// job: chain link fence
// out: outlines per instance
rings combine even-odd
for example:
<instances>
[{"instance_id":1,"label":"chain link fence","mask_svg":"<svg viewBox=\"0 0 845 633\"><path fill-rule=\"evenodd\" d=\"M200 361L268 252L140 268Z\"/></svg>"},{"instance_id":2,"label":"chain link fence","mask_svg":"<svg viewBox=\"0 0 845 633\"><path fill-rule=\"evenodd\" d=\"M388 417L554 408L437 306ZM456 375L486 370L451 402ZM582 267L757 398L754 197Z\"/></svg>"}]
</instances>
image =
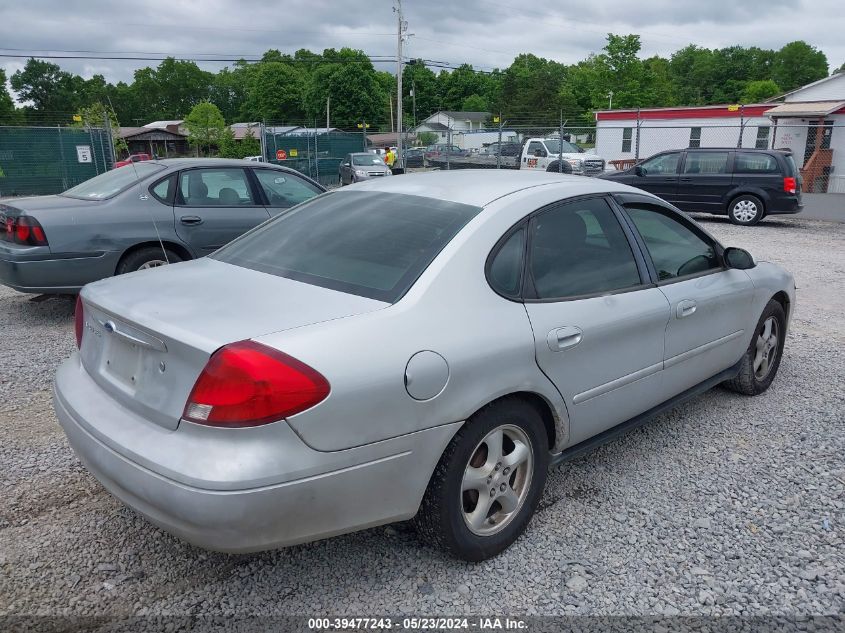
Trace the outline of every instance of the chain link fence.
<instances>
[{"instance_id":1,"label":"chain link fence","mask_svg":"<svg viewBox=\"0 0 845 633\"><path fill-rule=\"evenodd\" d=\"M0 197L13 196L54 194L65 190L112 168L114 161L112 139L107 129L95 128L54 127L0 127Z\"/></svg>"},{"instance_id":2,"label":"chain link fence","mask_svg":"<svg viewBox=\"0 0 845 633\"><path fill-rule=\"evenodd\" d=\"M292 168L326 186L335 186L339 184L339 166L345 156L350 153L365 151L365 137L360 133L311 128L300 128L288 131L280 126L263 125L261 132L263 159L268 162Z\"/></svg>"}]
</instances>

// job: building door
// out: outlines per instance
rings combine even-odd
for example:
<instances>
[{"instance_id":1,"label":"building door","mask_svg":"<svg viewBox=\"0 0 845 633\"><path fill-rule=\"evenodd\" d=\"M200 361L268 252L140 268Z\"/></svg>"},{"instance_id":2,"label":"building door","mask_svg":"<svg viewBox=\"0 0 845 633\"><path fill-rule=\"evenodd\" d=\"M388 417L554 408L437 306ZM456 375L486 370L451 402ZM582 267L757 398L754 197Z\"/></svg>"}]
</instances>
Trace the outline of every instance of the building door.
<instances>
[{"instance_id":1,"label":"building door","mask_svg":"<svg viewBox=\"0 0 845 633\"><path fill-rule=\"evenodd\" d=\"M820 149L829 149L831 146L831 140L834 122L831 120L825 120L823 126L816 124L808 124L808 130L804 156L805 165L815 151L818 134L822 134Z\"/></svg>"}]
</instances>

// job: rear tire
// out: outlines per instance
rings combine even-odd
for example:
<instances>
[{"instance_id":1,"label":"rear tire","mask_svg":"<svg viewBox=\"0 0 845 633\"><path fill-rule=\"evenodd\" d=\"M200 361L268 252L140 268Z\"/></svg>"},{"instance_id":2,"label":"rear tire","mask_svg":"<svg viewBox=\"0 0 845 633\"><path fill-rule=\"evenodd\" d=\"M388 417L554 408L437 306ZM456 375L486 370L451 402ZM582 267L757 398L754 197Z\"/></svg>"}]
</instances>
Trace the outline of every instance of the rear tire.
<instances>
[{"instance_id":1,"label":"rear tire","mask_svg":"<svg viewBox=\"0 0 845 633\"><path fill-rule=\"evenodd\" d=\"M776 376L782 356L785 341L786 319L782 305L774 300L770 300L760 318L748 348L740 361L740 370L736 377L724 382L726 387L736 392L752 396L761 394L767 390Z\"/></svg>"},{"instance_id":2,"label":"rear tire","mask_svg":"<svg viewBox=\"0 0 845 633\"><path fill-rule=\"evenodd\" d=\"M117 268L116 274L119 275L140 270L183 261L180 256L170 249L164 247L164 254L161 247L157 246L153 247L145 247L129 253L122 258Z\"/></svg>"},{"instance_id":3,"label":"rear tire","mask_svg":"<svg viewBox=\"0 0 845 633\"><path fill-rule=\"evenodd\" d=\"M758 197L750 194L742 194L731 201L728 206L728 216L731 222L738 225L749 226L757 224L763 218L765 210L763 203Z\"/></svg>"},{"instance_id":4,"label":"rear tire","mask_svg":"<svg viewBox=\"0 0 845 633\"><path fill-rule=\"evenodd\" d=\"M540 413L526 401L518 398L508 398L491 404L474 414L457 433L444 452L432 476L415 521L418 534L425 540L464 560L476 562L495 556L511 545L525 530L540 500L546 481L549 458L548 438Z\"/></svg>"}]
</instances>

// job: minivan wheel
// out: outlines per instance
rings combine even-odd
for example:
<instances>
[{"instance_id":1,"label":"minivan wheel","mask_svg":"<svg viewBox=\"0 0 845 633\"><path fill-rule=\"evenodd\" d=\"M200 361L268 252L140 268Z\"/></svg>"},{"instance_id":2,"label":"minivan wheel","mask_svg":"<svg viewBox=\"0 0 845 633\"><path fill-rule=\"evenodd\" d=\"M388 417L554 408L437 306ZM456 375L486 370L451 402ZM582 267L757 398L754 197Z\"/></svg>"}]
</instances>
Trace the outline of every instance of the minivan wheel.
<instances>
[{"instance_id":1,"label":"minivan wheel","mask_svg":"<svg viewBox=\"0 0 845 633\"><path fill-rule=\"evenodd\" d=\"M743 194L734 199L729 203L728 212L730 221L735 224L748 226L756 224L761 220L764 214L764 209L762 201L755 196L748 194Z\"/></svg>"},{"instance_id":2,"label":"minivan wheel","mask_svg":"<svg viewBox=\"0 0 845 633\"><path fill-rule=\"evenodd\" d=\"M145 247L125 255L118 265L116 273L118 275L156 267L173 263L181 262L182 258L170 249L157 246L155 247Z\"/></svg>"},{"instance_id":3,"label":"minivan wheel","mask_svg":"<svg viewBox=\"0 0 845 633\"><path fill-rule=\"evenodd\" d=\"M422 538L467 561L481 561L496 555L511 545L525 530L539 502L546 480L549 456L548 440L541 416L533 406L519 398L508 398L488 405L470 418L450 442L434 471L415 520L417 530Z\"/></svg>"},{"instance_id":4,"label":"minivan wheel","mask_svg":"<svg viewBox=\"0 0 845 633\"><path fill-rule=\"evenodd\" d=\"M762 313L749 346L740 362L740 370L736 377L723 383L731 390L747 395L758 395L767 390L776 376L782 356L784 346L786 321L784 310L779 302L771 300Z\"/></svg>"}]
</instances>

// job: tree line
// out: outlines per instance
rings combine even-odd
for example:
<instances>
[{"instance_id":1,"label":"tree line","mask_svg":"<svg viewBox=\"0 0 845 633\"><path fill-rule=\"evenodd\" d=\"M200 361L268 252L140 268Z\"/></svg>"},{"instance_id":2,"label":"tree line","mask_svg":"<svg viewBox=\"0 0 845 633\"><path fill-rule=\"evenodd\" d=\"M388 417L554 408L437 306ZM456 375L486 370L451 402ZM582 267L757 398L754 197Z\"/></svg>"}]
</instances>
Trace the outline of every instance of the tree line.
<instances>
[{"instance_id":1,"label":"tree line","mask_svg":"<svg viewBox=\"0 0 845 633\"><path fill-rule=\"evenodd\" d=\"M467 64L437 72L418 59L405 66L403 77L403 124L408 126L439 110L489 111L502 114L510 125L546 124L564 115L570 125L592 123L592 110L609 108L623 108L757 102L827 76L829 71L826 55L804 41L790 42L778 50L736 46L712 50L690 44L667 57L642 57L640 36L608 34L603 50L571 65L527 53L518 55L508 67L484 73ZM166 58L158 66L136 69L132 82L109 83L101 74L86 80L47 60L31 59L8 79L22 106L16 107L6 87L6 77L0 69L0 124L52 125L69 123L74 115L96 103L112 109L121 126L135 126L157 120L184 119L198 103L214 103L226 122L263 121L269 124L325 125L327 101L333 127L353 129L366 120L371 131L388 130L395 113L395 75L378 69L362 50L328 48L320 54L304 49L288 54L272 49L256 62L241 60L215 73L202 70L195 62Z\"/></svg>"}]
</instances>

